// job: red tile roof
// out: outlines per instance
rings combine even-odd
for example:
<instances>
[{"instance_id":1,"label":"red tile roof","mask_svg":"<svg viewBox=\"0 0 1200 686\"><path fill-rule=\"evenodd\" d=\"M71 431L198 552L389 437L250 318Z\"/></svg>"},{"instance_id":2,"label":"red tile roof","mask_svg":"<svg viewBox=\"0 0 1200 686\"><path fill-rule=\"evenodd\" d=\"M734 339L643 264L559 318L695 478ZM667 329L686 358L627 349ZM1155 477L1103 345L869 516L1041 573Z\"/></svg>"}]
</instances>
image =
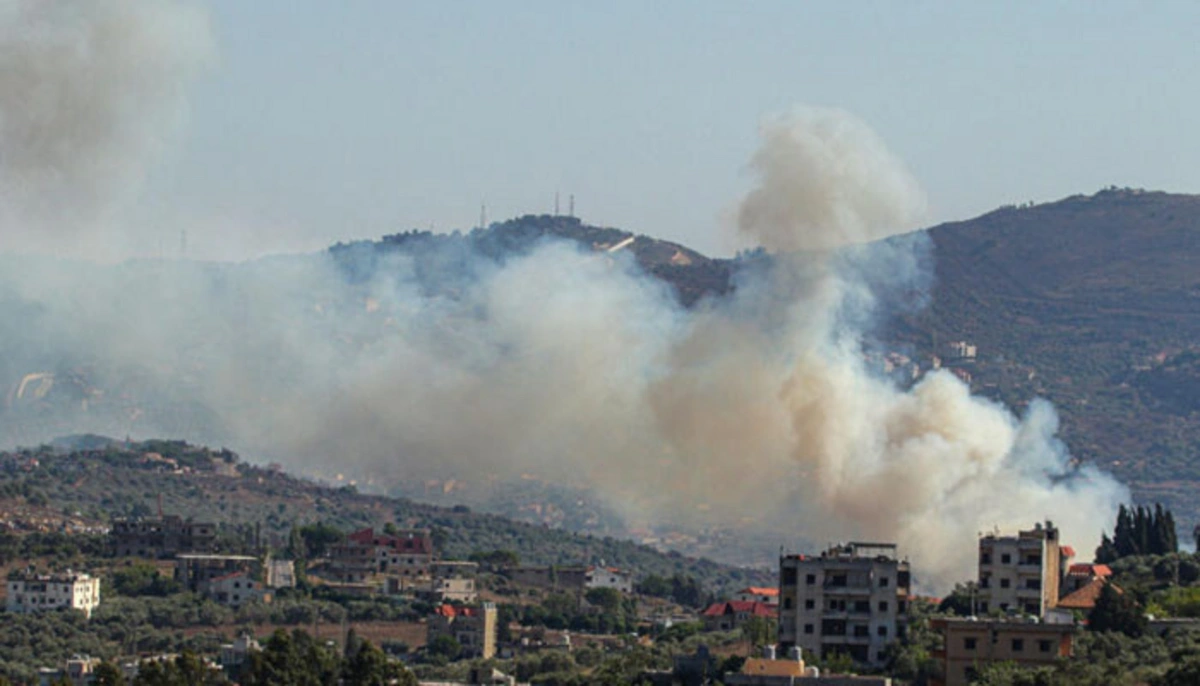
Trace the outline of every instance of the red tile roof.
<instances>
[{"instance_id":1,"label":"red tile roof","mask_svg":"<svg viewBox=\"0 0 1200 686\"><path fill-rule=\"evenodd\" d=\"M1071 558L1075 557L1075 550L1070 546L1062 546L1060 549L1062 556L1067 558Z\"/></svg>"},{"instance_id":2,"label":"red tile roof","mask_svg":"<svg viewBox=\"0 0 1200 686\"><path fill-rule=\"evenodd\" d=\"M759 595L772 596L779 596L779 589L770 587L749 587L737 592L741 594Z\"/></svg>"},{"instance_id":3,"label":"red tile roof","mask_svg":"<svg viewBox=\"0 0 1200 686\"><path fill-rule=\"evenodd\" d=\"M776 608L771 605L755 601L727 601L710 605L701 615L706 616L717 616L746 613L753 616L772 617L776 616Z\"/></svg>"},{"instance_id":4,"label":"red tile roof","mask_svg":"<svg viewBox=\"0 0 1200 686\"><path fill-rule=\"evenodd\" d=\"M457 607L449 604L445 604L435 609L436 614L446 617L454 617L458 616L471 617L476 616L478 612L477 608L463 607Z\"/></svg>"},{"instance_id":5,"label":"red tile roof","mask_svg":"<svg viewBox=\"0 0 1200 686\"><path fill-rule=\"evenodd\" d=\"M1111 568L1107 565L1103 564L1081 563L1069 565L1068 574L1073 575L1104 577L1108 577L1112 575Z\"/></svg>"},{"instance_id":6,"label":"red tile roof","mask_svg":"<svg viewBox=\"0 0 1200 686\"><path fill-rule=\"evenodd\" d=\"M1094 608L1100 593L1106 583L1102 578L1097 578L1082 587L1059 600L1058 607L1067 609L1090 610ZM1119 594L1124 592L1113 583L1113 587Z\"/></svg>"}]
</instances>

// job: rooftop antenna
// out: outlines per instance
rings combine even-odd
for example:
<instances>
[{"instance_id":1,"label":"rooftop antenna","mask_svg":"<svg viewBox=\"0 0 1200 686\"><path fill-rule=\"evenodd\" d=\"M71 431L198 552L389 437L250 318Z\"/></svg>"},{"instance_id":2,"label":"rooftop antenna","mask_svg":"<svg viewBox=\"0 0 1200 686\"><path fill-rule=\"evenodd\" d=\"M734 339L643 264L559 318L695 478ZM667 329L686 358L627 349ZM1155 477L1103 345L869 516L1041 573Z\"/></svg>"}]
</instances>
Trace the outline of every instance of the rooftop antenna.
<instances>
[{"instance_id":1,"label":"rooftop antenna","mask_svg":"<svg viewBox=\"0 0 1200 686\"><path fill-rule=\"evenodd\" d=\"M557 190L555 194L554 213L555 216L559 216L560 212L560 202L559 193Z\"/></svg>"},{"instance_id":2,"label":"rooftop antenna","mask_svg":"<svg viewBox=\"0 0 1200 686\"><path fill-rule=\"evenodd\" d=\"M573 193L569 197L569 216L574 219L575 216L575 197Z\"/></svg>"},{"instance_id":3,"label":"rooftop antenna","mask_svg":"<svg viewBox=\"0 0 1200 686\"><path fill-rule=\"evenodd\" d=\"M481 206L479 228L484 230L487 226L487 219L486 204L481 202Z\"/></svg>"}]
</instances>

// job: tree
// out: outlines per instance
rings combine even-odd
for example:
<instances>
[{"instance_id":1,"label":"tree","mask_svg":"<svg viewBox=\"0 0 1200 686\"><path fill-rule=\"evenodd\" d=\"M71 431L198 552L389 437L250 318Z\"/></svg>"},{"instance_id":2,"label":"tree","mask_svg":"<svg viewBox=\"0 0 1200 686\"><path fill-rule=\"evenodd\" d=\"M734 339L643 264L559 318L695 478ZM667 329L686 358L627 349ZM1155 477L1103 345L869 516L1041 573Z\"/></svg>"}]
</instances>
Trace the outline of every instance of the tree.
<instances>
[{"instance_id":1,"label":"tree","mask_svg":"<svg viewBox=\"0 0 1200 686\"><path fill-rule=\"evenodd\" d=\"M1108 632L1117 631L1131 637L1140 637L1145 631L1148 622L1141 609L1133 599L1120 592L1111 584L1105 584L1101 590L1094 607L1089 616L1088 629L1094 632Z\"/></svg>"},{"instance_id":2,"label":"tree","mask_svg":"<svg viewBox=\"0 0 1200 686\"><path fill-rule=\"evenodd\" d=\"M125 678L120 668L108 661L100 662L94 669L91 683L95 686L125 686L126 682Z\"/></svg>"},{"instance_id":3,"label":"tree","mask_svg":"<svg viewBox=\"0 0 1200 686\"><path fill-rule=\"evenodd\" d=\"M378 648L368 641L360 639L354 652L346 657L342 671L342 683L346 686L385 686L406 676L416 679L404 667L392 661Z\"/></svg>"},{"instance_id":4,"label":"tree","mask_svg":"<svg viewBox=\"0 0 1200 686\"><path fill-rule=\"evenodd\" d=\"M462 645L452 636L445 634L438 636L431 642L427 645L426 650L429 655L433 657L441 657L449 661L455 660L462 654Z\"/></svg>"},{"instance_id":5,"label":"tree","mask_svg":"<svg viewBox=\"0 0 1200 686\"><path fill-rule=\"evenodd\" d=\"M756 648L775 643L776 627L775 622L760 616L754 616L747 619L743 624L741 628L741 633L752 646Z\"/></svg>"},{"instance_id":6,"label":"tree","mask_svg":"<svg viewBox=\"0 0 1200 686\"><path fill-rule=\"evenodd\" d=\"M1200 658L1193 657L1185 661L1174 664L1160 677L1152 681L1152 686L1194 686L1200 683Z\"/></svg>"}]
</instances>

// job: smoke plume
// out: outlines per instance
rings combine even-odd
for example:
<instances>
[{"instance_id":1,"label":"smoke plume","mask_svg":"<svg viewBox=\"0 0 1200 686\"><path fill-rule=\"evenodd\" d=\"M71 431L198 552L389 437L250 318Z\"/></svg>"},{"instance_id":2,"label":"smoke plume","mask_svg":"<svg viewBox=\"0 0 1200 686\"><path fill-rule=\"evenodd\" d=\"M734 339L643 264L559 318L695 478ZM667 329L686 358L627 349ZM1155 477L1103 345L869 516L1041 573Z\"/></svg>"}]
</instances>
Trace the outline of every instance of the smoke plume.
<instances>
[{"instance_id":1,"label":"smoke plume","mask_svg":"<svg viewBox=\"0 0 1200 686\"><path fill-rule=\"evenodd\" d=\"M767 122L752 164L758 183L741 204L739 229L772 251L736 261L736 291L684 309L663 283L643 273L627 250L610 254L555 240L499 255L466 238L414 238L419 250L352 246L340 251L239 264L139 261L107 266L53 259L0 259L0 376L10 387L0 417L0 439L26 445L68 432L171 437L228 445L253 458L329 475L339 472L385 484L451 476L477 485L527 474L593 488L634 523L668 521L699 525L754 525L782 541L896 540L932 589L972 576L976 534L996 526L1013 531L1048 516L1061 526L1067 541L1087 550L1126 493L1112 478L1090 468L1071 468L1050 405L1035 402L1022 417L979 397L946 372L933 371L909 389L878 373L868 362L878 325L893 307L919 307L930 278L928 240L906 232L919 222L925 201L911 176L866 125L840 111L806 110ZM113 206L144 168L165 129L141 125L174 118L183 77L203 50L204 18L172 2L20 2L4 15L0 136L4 177L3 206L51 225L103 232L109 224L78 221Z\"/></svg>"},{"instance_id":2,"label":"smoke plume","mask_svg":"<svg viewBox=\"0 0 1200 686\"><path fill-rule=\"evenodd\" d=\"M3 200L0 216L8 249L62 250L64 238L76 238L111 216L134 193L151 163L156 159L182 114L184 85L211 52L207 18L197 8L172 0L9 0L0 9L0 129Z\"/></svg>"}]
</instances>

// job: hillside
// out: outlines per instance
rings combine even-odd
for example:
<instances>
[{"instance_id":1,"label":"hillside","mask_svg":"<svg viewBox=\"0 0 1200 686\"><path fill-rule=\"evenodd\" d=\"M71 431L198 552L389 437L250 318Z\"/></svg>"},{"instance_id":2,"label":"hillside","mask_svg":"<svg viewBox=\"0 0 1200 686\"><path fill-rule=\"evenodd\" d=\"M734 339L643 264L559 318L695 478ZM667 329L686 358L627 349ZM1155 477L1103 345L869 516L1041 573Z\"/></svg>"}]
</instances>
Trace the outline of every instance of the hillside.
<instances>
[{"instance_id":1,"label":"hillside","mask_svg":"<svg viewBox=\"0 0 1200 686\"><path fill-rule=\"evenodd\" d=\"M899 333L923 351L950 358L949 343L963 339L979 346L977 360L957 362L970 373L974 389L1020 408L1034 396L1048 397L1060 410L1063 434L1074 457L1102 465L1132 486L1137 500L1166 500L1191 525L1200 515L1190 495L1200 478L1200 462L1193 453L1200 441L1200 371L1195 363L1200 320L1200 196L1111 189L1089 196L1075 196L1043 205L1003 208L971 220L940 225L929 230L935 249L936 281L930 310L905 322Z\"/></svg>"},{"instance_id":2,"label":"hillside","mask_svg":"<svg viewBox=\"0 0 1200 686\"><path fill-rule=\"evenodd\" d=\"M151 514L157 510L220 524L227 540L237 541L253 535L282 546L292 526L321 521L349 530L369 526L381 528L387 523L430 529L441 553L449 559L464 559L473 552L514 551L525 564L607 564L632 570L637 576L690 574L712 589L769 583L773 575L768 571L743 569L673 553L667 554L628 541L578 534L471 511L465 507L442 508L405 499L359 493L353 485L334 487L296 478L277 469L250 466L229 450L209 450L177 441L109 442L91 449L64 450L49 446L0 454L0 531L88 531L106 527L112 517Z\"/></svg>"}]
</instances>

